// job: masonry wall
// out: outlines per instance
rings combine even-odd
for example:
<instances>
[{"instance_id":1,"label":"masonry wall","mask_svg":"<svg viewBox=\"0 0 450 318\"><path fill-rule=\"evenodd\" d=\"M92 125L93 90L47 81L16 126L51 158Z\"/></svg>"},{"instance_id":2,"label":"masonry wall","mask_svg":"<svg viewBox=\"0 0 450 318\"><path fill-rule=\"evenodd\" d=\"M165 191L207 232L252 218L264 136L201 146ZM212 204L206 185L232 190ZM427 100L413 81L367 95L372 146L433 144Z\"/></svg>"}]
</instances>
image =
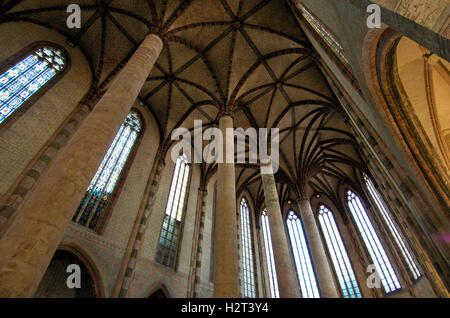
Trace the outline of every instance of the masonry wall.
<instances>
[{"instance_id":1,"label":"masonry wall","mask_svg":"<svg viewBox=\"0 0 450 318\"><path fill-rule=\"evenodd\" d=\"M0 23L0 40L2 47L0 54L0 63L21 51L32 43L40 41L52 42L66 49L71 62L70 70L62 77L21 116L14 113L8 120L8 127L0 130L0 188L0 198L4 195L32 159L87 92L91 84L92 79L90 67L83 53L77 48L72 48L67 45L63 36L56 31L30 23L20 22Z\"/></svg>"},{"instance_id":2,"label":"masonry wall","mask_svg":"<svg viewBox=\"0 0 450 318\"><path fill-rule=\"evenodd\" d=\"M106 226L104 234L99 234L83 226L72 222L67 229L64 237L62 243L68 245L75 244L81 247L97 266L104 284L106 297L110 296L114 287L121 264L122 260L137 214L139 207L150 173L159 143L159 136L156 122L150 112L136 102L134 106L143 115L146 127L132 164L129 171L125 182L120 190L120 194L113 208L110 219Z\"/></svg>"},{"instance_id":3,"label":"masonry wall","mask_svg":"<svg viewBox=\"0 0 450 318\"><path fill-rule=\"evenodd\" d=\"M205 201L206 205L205 212L205 223L202 244L201 266L200 273L201 282L198 292L199 297L213 297L213 251L214 253L213 244L213 230L215 203L215 186L217 179L215 174L209 181L207 185L207 197Z\"/></svg>"},{"instance_id":4,"label":"masonry wall","mask_svg":"<svg viewBox=\"0 0 450 318\"><path fill-rule=\"evenodd\" d=\"M325 26L332 30L338 40L344 48L344 53L350 64L364 96L360 95L350 82L337 67L335 62L328 55L308 29L304 28L305 33L327 67L354 103L353 104L364 117L377 134L369 146L373 148L378 144L384 143L387 147L386 154L395 159L395 165L401 168L402 180L407 180L411 186L415 187L420 198L432 209L438 209L423 180L411 166L411 162L407 160L405 154L401 151L401 147L395 138L395 134L386 124L373 100L366 81L367 64L364 59L368 52L363 51L368 49L366 41L371 30L367 26L366 22L368 15L362 8L368 6L352 0L346 1L300 0ZM382 1L383 6L387 6L389 10L382 9L382 22L388 23L390 27L410 36L415 36L416 40L425 46L430 39L430 30L421 29L422 22L427 24L426 13L431 7L427 9L422 6L410 6L397 16L393 11L401 9L400 1L393 0L391 1ZM426 215L427 213L411 200L406 204L410 215ZM419 281L412 286L413 291L417 289L421 294L426 289L429 296L436 295L433 291L423 286L429 286L429 282L424 278L424 282ZM392 167L386 167L392 175L400 173L399 169L392 171ZM382 174L375 171L375 179L383 179ZM428 26L434 32L440 32L436 27ZM413 20L409 21L402 18L402 14ZM423 34L429 34L424 38L418 35ZM414 25L418 26L416 30L412 32ZM441 19L437 19L437 24L442 23ZM395 21L401 21L401 26ZM365 124L358 122L358 126ZM438 49L437 54L441 53Z\"/></svg>"},{"instance_id":5,"label":"masonry wall","mask_svg":"<svg viewBox=\"0 0 450 318\"><path fill-rule=\"evenodd\" d=\"M187 191L187 206L182 227L182 235L180 236L178 260L177 265L175 269L166 266L156 262L156 252L160 233L165 213L166 206L175 166L175 163L171 160L170 149L165 158L165 166L162 173L158 190L156 194L154 203L149 221L149 225L144 238L142 251L136 267L134 279L129 290L128 297L149 297L152 291L160 286L164 286L172 297L186 297L187 293L188 279L190 271L191 254L193 238L197 200L200 178L199 166L191 166L191 179Z\"/></svg>"},{"instance_id":6,"label":"masonry wall","mask_svg":"<svg viewBox=\"0 0 450 318\"><path fill-rule=\"evenodd\" d=\"M393 138L394 132L388 128L372 99L366 81L366 67L364 58L367 48L365 44L366 37L371 30L367 26L367 18L369 14L361 8L368 7L360 3L356 6L353 1L300 0L324 25L331 29L344 49L344 53L352 68L353 73L361 87L364 97L359 94L352 86L350 82L336 66L325 51L305 27L304 30L312 44L333 74L356 104L361 112L370 123L395 158L397 162L421 191L421 195L428 200L432 200L423 181L417 177L416 173L410 169L410 165L397 141ZM400 30L410 36L413 35L425 45L429 38L420 37L422 31L429 36L428 31L424 30L419 27L415 31L413 30L415 23L424 23L429 19L427 14L432 8L417 7L412 6L407 8L397 17L395 13L382 9L381 19L383 23L389 23L390 27ZM382 5L391 9L397 8L399 0L383 1ZM399 26L394 19L401 19L402 14L409 16L414 21L405 21ZM436 26L444 23L436 17ZM432 5L438 7L442 5L436 3ZM412 15L417 8L416 16ZM431 28L436 31L437 26Z\"/></svg>"}]
</instances>

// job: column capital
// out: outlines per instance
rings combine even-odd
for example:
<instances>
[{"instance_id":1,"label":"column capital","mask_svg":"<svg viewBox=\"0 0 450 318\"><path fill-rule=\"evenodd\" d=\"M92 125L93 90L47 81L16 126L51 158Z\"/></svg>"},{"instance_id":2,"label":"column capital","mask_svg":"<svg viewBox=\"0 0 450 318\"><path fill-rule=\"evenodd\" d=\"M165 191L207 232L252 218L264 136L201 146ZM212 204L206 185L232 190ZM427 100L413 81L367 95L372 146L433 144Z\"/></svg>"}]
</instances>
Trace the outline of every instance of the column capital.
<instances>
[{"instance_id":1,"label":"column capital","mask_svg":"<svg viewBox=\"0 0 450 318\"><path fill-rule=\"evenodd\" d=\"M234 112L229 110L220 110L218 114L218 119L222 118L223 117L232 117L230 118L234 119Z\"/></svg>"},{"instance_id":2,"label":"column capital","mask_svg":"<svg viewBox=\"0 0 450 318\"><path fill-rule=\"evenodd\" d=\"M147 33L144 39L150 36L154 36L159 39L162 44L163 47L164 45L164 39L161 34L158 30L152 30L148 33Z\"/></svg>"},{"instance_id":3,"label":"column capital","mask_svg":"<svg viewBox=\"0 0 450 318\"><path fill-rule=\"evenodd\" d=\"M304 200L310 201L309 197L306 195L302 194L302 195L297 196L296 200L299 202L302 201L306 201Z\"/></svg>"},{"instance_id":4,"label":"column capital","mask_svg":"<svg viewBox=\"0 0 450 318\"><path fill-rule=\"evenodd\" d=\"M270 157L267 158L261 158L260 159L260 163L259 161L260 166L270 166L272 165L272 161ZM262 159L263 159L265 160L263 161Z\"/></svg>"}]
</instances>

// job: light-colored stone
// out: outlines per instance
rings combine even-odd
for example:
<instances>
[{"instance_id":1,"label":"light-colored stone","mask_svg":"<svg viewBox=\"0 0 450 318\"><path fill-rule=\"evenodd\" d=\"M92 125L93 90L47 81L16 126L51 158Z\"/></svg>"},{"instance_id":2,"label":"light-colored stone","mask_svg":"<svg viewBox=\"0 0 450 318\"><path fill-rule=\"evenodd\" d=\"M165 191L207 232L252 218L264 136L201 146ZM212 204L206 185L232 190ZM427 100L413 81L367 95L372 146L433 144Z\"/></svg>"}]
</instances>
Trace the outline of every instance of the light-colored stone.
<instances>
[{"instance_id":1,"label":"light-colored stone","mask_svg":"<svg viewBox=\"0 0 450 318\"><path fill-rule=\"evenodd\" d=\"M300 298L300 290L289 250L288 242L280 206L274 177L273 173L262 173L261 175L267 212L269 217L270 232L272 241L274 261L277 275L279 293L281 298ZM271 172L271 165L265 167L265 169L269 168Z\"/></svg>"},{"instance_id":2,"label":"light-colored stone","mask_svg":"<svg viewBox=\"0 0 450 318\"><path fill-rule=\"evenodd\" d=\"M308 241L314 265L317 275L321 297L326 298L335 298L339 297L336 288L331 270L330 264L329 264L324 247L310 203L308 199L300 198L298 201L299 209Z\"/></svg>"},{"instance_id":3,"label":"light-colored stone","mask_svg":"<svg viewBox=\"0 0 450 318\"><path fill-rule=\"evenodd\" d=\"M219 298L234 298L239 297L238 249L237 248L237 232L236 209L235 169L234 163L218 163L218 183L217 204L214 245L214 297ZM233 119L229 116L221 116L219 123L219 127L222 132L223 136L226 136L226 128L233 128ZM224 139L224 154L226 153L225 149L226 145L225 141L226 137Z\"/></svg>"},{"instance_id":4,"label":"light-colored stone","mask_svg":"<svg viewBox=\"0 0 450 318\"><path fill-rule=\"evenodd\" d=\"M144 40L133 56L111 85L108 91L72 138L64 150L55 161L54 165L19 211L18 215L0 242L0 297L23 297L32 296L62 237L63 233L93 176L116 133L137 97L162 48L163 44L160 38L153 34L149 34ZM16 279L19 272L22 279Z\"/></svg>"}]
</instances>

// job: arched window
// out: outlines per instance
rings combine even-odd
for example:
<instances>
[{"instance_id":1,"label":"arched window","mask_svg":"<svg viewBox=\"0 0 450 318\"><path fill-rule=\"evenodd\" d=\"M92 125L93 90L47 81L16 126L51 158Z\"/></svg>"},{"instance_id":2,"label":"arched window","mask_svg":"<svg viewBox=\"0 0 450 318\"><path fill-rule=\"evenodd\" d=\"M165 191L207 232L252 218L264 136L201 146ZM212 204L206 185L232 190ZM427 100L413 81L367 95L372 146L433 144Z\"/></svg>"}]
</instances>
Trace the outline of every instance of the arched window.
<instances>
[{"instance_id":1,"label":"arched window","mask_svg":"<svg viewBox=\"0 0 450 318\"><path fill-rule=\"evenodd\" d=\"M28 55L21 61L0 75L0 123L4 122L5 120L36 92L60 72L62 71L65 65L65 59L64 55L60 50L46 46L35 49L32 53Z\"/></svg>"},{"instance_id":2,"label":"arched window","mask_svg":"<svg viewBox=\"0 0 450 318\"><path fill-rule=\"evenodd\" d=\"M380 279L380 280L387 294L401 288L400 284L392 266L383 247L367 214L358 196L353 191L349 190L347 192L347 203L350 211L360 233Z\"/></svg>"},{"instance_id":3,"label":"arched window","mask_svg":"<svg viewBox=\"0 0 450 318\"><path fill-rule=\"evenodd\" d=\"M278 286L277 275L274 260L273 250L270 230L269 221L267 210L264 210L261 217L261 221L263 230L263 235L264 245L266 260L268 271L269 281L271 296L273 298L280 298Z\"/></svg>"},{"instance_id":4,"label":"arched window","mask_svg":"<svg viewBox=\"0 0 450 318\"><path fill-rule=\"evenodd\" d=\"M288 213L287 218L287 224L291 246L292 248L298 276L301 291L303 298L319 298L320 296L316 279L314 272L310 254L306 239L304 232L303 225L301 221L294 210L291 209Z\"/></svg>"},{"instance_id":5,"label":"arched window","mask_svg":"<svg viewBox=\"0 0 450 318\"><path fill-rule=\"evenodd\" d=\"M175 167L166 208L158 245L156 256L156 261L164 265L175 268L176 261L179 248L180 235L181 229L181 224L185 207L186 192L190 171L190 167L185 155L181 155L176 159Z\"/></svg>"},{"instance_id":6,"label":"arched window","mask_svg":"<svg viewBox=\"0 0 450 318\"><path fill-rule=\"evenodd\" d=\"M421 272L419 266L410 250L404 237L398 227L394 222L389 212L380 195L374 186L373 182L365 175L362 175L370 195L375 202L377 207L377 209L380 213L386 225L396 244L414 279L418 279L421 275Z\"/></svg>"},{"instance_id":7,"label":"arched window","mask_svg":"<svg viewBox=\"0 0 450 318\"><path fill-rule=\"evenodd\" d=\"M104 211L111 198L120 175L135 142L139 135L142 126L139 117L135 112L130 112L127 116L120 128L87 190L85 195L80 204L73 218L74 222L87 226L92 229L96 229L103 211Z\"/></svg>"},{"instance_id":8,"label":"arched window","mask_svg":"<svg viewBox=\"0 0 450 318\"><path fill-rule=\"evenodd\" d=\"M246 198L242 198L240 205L240 234L241 242L240 246L241 274L241 290L243 297L249 297L251 298L256 297L255 278L254 267L252 238L250 224L250 217L248 205L245 199Z\"/></svg>"},{"instance_id":9,"label":"arched window","mask_svg":"<svg viewBox=\"0 0 450 318\"><path fill-rule=\"evenodd\" d=\"M357 283L355 275L353 270L346 250L336 224L332 211L325 205L321 204L319 207L318 216L322 231L324 235L327 247L332 260L333 264L339 283L344 298L362 298L361 293Z\"/></svg>"}]
</instances>

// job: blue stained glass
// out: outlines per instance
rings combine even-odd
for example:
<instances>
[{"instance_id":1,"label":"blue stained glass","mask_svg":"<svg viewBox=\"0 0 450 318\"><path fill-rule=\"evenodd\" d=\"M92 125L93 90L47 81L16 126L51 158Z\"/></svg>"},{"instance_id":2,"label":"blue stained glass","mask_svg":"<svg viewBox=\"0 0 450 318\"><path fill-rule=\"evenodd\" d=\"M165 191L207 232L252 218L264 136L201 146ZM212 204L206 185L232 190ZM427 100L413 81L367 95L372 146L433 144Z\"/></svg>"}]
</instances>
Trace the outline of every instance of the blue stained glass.
<instances>
[{"instance_id":1,"label":"blue stained glass","mask_svg":"<svg viewBox=\"0 0 450 318\"><path fill-rule=\"evenodd\" d=\"M62 52L56 49L42 47L37 49L31 54L2 74L0 76L0 124L17 109L29 98L59 72L63 69L65 62Z\"/></svg>"},{"instance_id":2,"label":"blue stained glass","mask_svg":"<svg viewBox=\"0 0 450 318\"><path fill-rule=\"evenodd\" d=\"M86 226L91 228L95 228L102 212L110 198L122 170L141 129L141 124L137 114L132 112L127 117L121 126L97 171L88 188L85 195L80 204L72 220Z\"/></svg>"}]
</instances>

